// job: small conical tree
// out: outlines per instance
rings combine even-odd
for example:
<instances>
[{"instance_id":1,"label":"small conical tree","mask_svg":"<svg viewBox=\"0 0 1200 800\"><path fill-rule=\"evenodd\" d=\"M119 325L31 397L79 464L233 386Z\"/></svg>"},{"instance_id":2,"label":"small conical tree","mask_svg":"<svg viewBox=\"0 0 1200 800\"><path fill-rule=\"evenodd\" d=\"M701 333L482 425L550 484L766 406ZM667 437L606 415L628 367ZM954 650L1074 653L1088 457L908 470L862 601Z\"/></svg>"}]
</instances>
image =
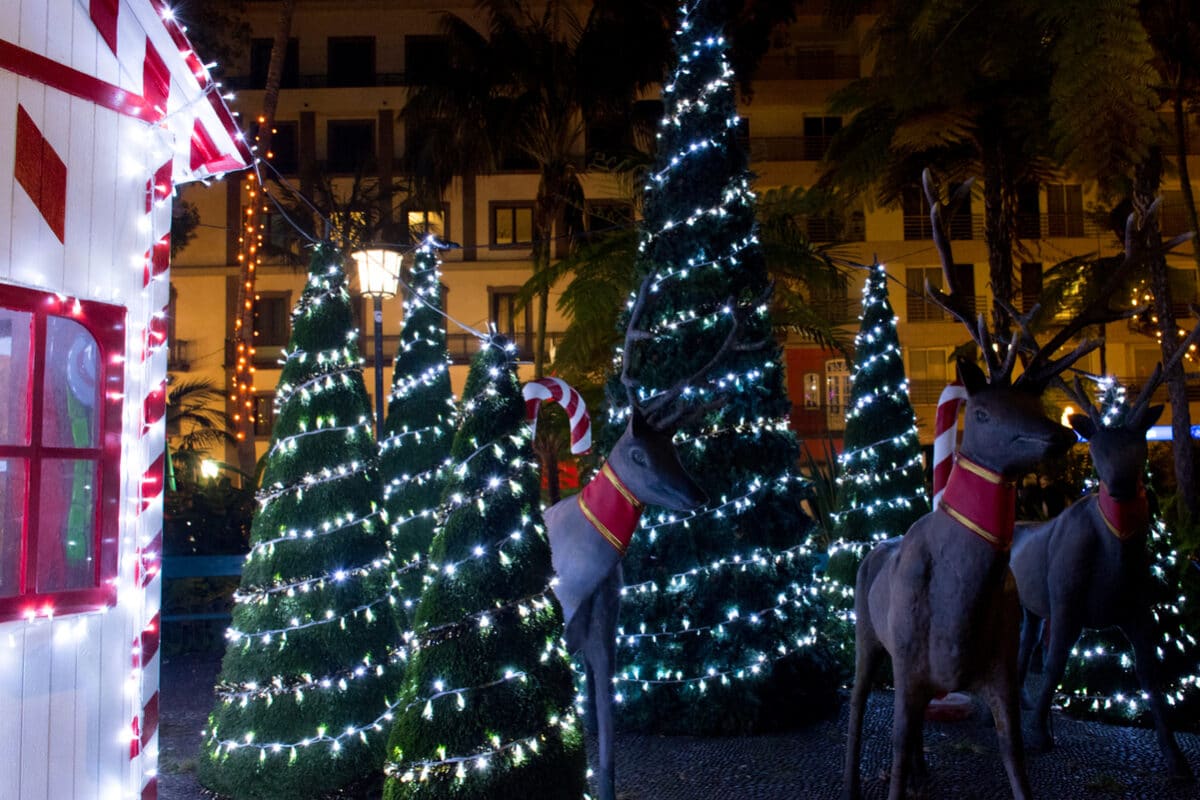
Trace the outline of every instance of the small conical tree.
<instances>
[{"instance_id":1,"label":"small conical tree","mask_svg":"<svg viewBox=\"0 0 1200 800\"><path fill-rule=\"evenodd\" d=\"M813 526L799 505L798 443L788 426L789 400L768 309L769 277L756 230L756 205L745 151L738 138L739 121L725 25L728 6L716 0L684 2L675 36L675 59L663 88L665 114L659 128L656 160L647 180L637 268L641 279L651 276L636 345L621 355L644 398L679 387L683 423L677 435L682 462L708 495L709 504L688 514L648 508L626 557L616 682L617 723L623 727L674 733L733 733L791 725L831 709L835 688L832 665L816 652L814 631L823 613L822 597L812 591L814 558L806 545ZM624 429L627 415L620 409L610 415L609 439ZM739 318L736 347L722 351L733 317ZM625 394L619 379L610 382L611 398Z\"/></svg>"},{"instance_id":2,"label":"small conical tree","mask_svg":"<svg viewBox=\"0 0 1200 800\"><path fill-rule=\"evenodd\" d=\"M461 800L579 800L586 788L582 734L573 708L574 690L570 665L561 643L562 618L550 592L551 560L540 514L538 472L515 369L513 345L500 337L486 341L471 366L463 396L462 420L452 447L453 469L442 498L444 519L435 532L426 584L415 615L403 691L388 746L384 800L431 797Z\"/></svg>"},{"instance_id":3,"label":"small conical tree","mask_svg":"<svg viewBox=\"0 0 1200 800\"><path fill-rule=\"evenodd\" d=\"M853 608L853 590L857 569L864 552L879 540L903 535L916 520L930 510L918 432L896 328L897 320L889 299L886 267L877 263L870 268L863 291L860 327L855 339L855 355L842 452L839 456L838 509L834 514L833 545L825 586L835 606L846 613ZM854 633L852 623L838 637L843 650L852 654ZM850 620L845 613L837 617Z\"/></svg>"},{"instance_id":4,"label":"small conical tree","mask_svg":"<svg viewBox=\"0 0 1200 800\"><path fill-rule=\"evenodd\" d=\"M423 565L434 534L435 512L441 497L457 413L451 388L444 316L441 312L441 295L439 245L430 236L418 247L410 276L410 294L405 301L399 348L394 364L394 377L384 429L380 439L380 473L383 486L383 506L388 522L393 562L396 568L394 593L398 599L396 621L402 631L409 630L410 618L422 588Z\"/></svg>"},{"instance_id":5,"label":"small conical tree","mask_svg":"<svg viewBox=\"0 0 1200 800\"><path fill-rule=\"evenodd\" d=\"M1150 529L1147 541L1147 562L1154 578L1153 616L1159 628L1153 639L1158 643L1159 662L1157 672L1168 707L1177 722L1194 722L1200 709L1200 644L1185 623L1183 606L1191 598L1184 585L1183 575L1188 568L1186 561L1182 563L1172 541L1174 537L1163 518L1153 494L1152 482L1147 474L1147 490L1150 495ZM1112 723L1147 725L1150 721L1149 704L1143 694L1134 666L1134 653L1128 641L1117 628L1103 630L1085 629L1071 651L1062 680L1058 688L1057 701L1072 716ZM1125 410L1125 387L1110 378L1101 382L1098 404L1106 424L1117 424ZM1088 489L1095 489L1098 483L1094 477L1086 481Z\"/></svg>"},{"instance_id":6,"label":"small conical tree","mask_svg":"<svg viewBox=\"0 0 1200 800\"><path fill-rule=\"evenodd\" d=\"M219 793L237 798L310 798L327 794L379 769L387 734L381 730L394 680L387 650L395 631L387 588L391 578L385 531L376 506L379 494L371 408L363 383L350 302L339 251L324 243L313 254L308 282L292 316L292 333L276 392L276 421L251 530L251 545L236 598L227 648L198 768L200 782Z\"/></svg>"}]
</instances>

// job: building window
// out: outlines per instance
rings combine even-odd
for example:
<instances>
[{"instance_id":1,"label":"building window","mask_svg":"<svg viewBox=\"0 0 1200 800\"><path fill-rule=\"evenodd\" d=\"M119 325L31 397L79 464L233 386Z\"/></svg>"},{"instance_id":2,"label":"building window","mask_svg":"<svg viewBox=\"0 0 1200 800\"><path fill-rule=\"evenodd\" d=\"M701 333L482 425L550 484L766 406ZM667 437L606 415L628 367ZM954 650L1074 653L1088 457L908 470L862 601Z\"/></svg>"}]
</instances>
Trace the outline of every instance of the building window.
<instances>
[{"instance_id":1,"label":"building window","mask_svg":"<svg viewBox=\"0 0 1200 800\"><path fill-rule=\"evenodd\" d=\"M426 85L448 72L450 63L448 37L437 35L406 35L404 39L405 82L409 85Z\"/></svg>"},{"instance_id":2,"label":"building window","mask_svg":"<svg viewBox=\"0 0 1200 800\"><path fill-rule=\"evenodd\" d=\"M936 404L947 382L948 351L944 348L908 348L909 367L910 399L915 404Z\"/></svg>"},{"instance_id":3,"label":"building window","mask_svg":"<svg viewBox=\"0 0 1200 800\"><path fill-rule=\"evenodd\" d=\"M280 174L287 175L296 175L299 171L298 123L293 121L275 123L273 129L269 161Z\"/></svg>"},{"instance_id":4,"label":"building window","mask_svg":"<svg viewBox=\"0 0 1200 800\"><path fill-rule=\"evenodd\" d=\"M291 309L290 292L264 292L256 295L255 308L255 346L283 347L287 345L290 334L290 313Z\"/></svg>"},{"instance_id":5,"label":"building window","mask_svg":"<svg viewBox=\"0 0 1200 800\"><path fill-rule=\"evenodd\" d=\"M803 402L805 410L817 410L820 406L820 382L818 374L814 372L804 374L803 387Z\"/></svg>"},{"instance_id":6,"label":"building window","mask_svg":"<svg viewBox=\"0 0 1200 800\"><path fill-rule=\"evenodd\" d=\"M1043 266L1041 262L1023 262L1020 267L1020 276L1021 284L1020 288L1022 300L1022 312L1028 312L1038 301L1044 287Z\"/></svg>"},{"instance_id":7,"label":"building window","mask_svg":"<svg viewBox=\"0 0 1200 800\"><path fill-rule=\"evenodd\" d=\"M429 235L433 235L445 241L447 235L447 222L445 210L410 210L405 213L409 234L412 239L418 241L422 240Z\"/></svg>"},{"instance_id":8,"label":"building window","mask_svg":"<svg viewBox=\"0 0 1200 800\"><path fill-rule=\"evenodd\" d=\"M510 338L518 346L518 357L523 360L530 360L532 352L532 334L531 311L528 304L520 308L517 299L519 287L489 287L490 321L498 332Z\"/></svg>"},{"instance_id":9,"label":"building window","mask_svg":"<svg viewBox=\"0 0 1200 800\"><path fill-rule=\"evenodd\" d=\"M374 86L376 82L375 59L375 38L370 36L330 37L327 44L328 68L328 82L330 87L363 87Z\"/></svg>"},{"instance_id":10,"label":"building window","mask_svg":"<svg viewBox=\"0 0 1200 800\"><path fill-rule=\"evenodd\" d=\"M1026 240L1041 238L1039 192L1037 184L1029 183L1018 187L1017 194L1016 232L1019 238Z\"/></svg>"},{"instance_id":11,"label":"building window","mask_svg":"<svg viewBox=\"0 0 1200 800\"><path fill-rule=\"evenodd\" d=\"M250 89L265 89L272 50L274 42L273 38L253 38L251 42L250 65ZM299 83L298 39L290 38L287 44L282 68L280 88L284 89L297 88Z\"/></svg>"},{"instance_id":12,"label":"building window","mask_svg":"<svg viewBox=\"0 0 1200 800\"><path fill-rule=\"evenodd\" d=\"M271 436L275 419L275 393L255 394L254 401L253 434L257 438L267 438Z\"/></svg>"},{"instance_id":13,"label":"building window","mask_svg":"<svg viewBox=\"0 0 1200 800\"><path fill-rule=\"evenodd\" d=\"M849 370L844 359L836 359L825 362L825 390L826 422L829 430L845 430L845 423L846 404L849 399L849 383L850 375Z\"/></svg>"},{"instance_id":14,"label":"building window","mask_svg":"<svg viewBox=\"0 0 1200 800\"><path fill-rule=\"evenodd\" d=\"M586 159L589 164L597 161L604 162L619 158L633 150L633 129L627 120L600 120L591 122L585 128Z\"/></svg>"},{"instance_id":15,"label":"building window","mask_svg":"<svg viewBox=\"0 0 1200 800\"><path fill-rule=\"evenodd\" d=\"M94 609L114 603L116 597L124 343L124 308L105 304L64 298L54 294L6 286L0 305L0 377L6 388L0 403L0 620L21 618L31 613L56 615Z\"/></svg>"},{"instance_id":16,"label":"building window","mask_svg":"<svg viewBox=\"0 0 1200 800\"><path fill-rule=\"evenodd\" d=\"M367 166L374 163L375 153L374 121L370 120L330 120L327 124L327 167L329 171L337 173L353 173L365 170Z\"/></svg>"},{"instance_id":17,"label":"building window","mask_svg":"<svg viewBox=\"0 0 1200 800\"><path fill-rule=\"evenodd\" d=\"M901 200L903 215L903 235L905 240L925 240L932 239L932 225L930 217L930 209L923 188L919 186L904 187L901 193ZM974 237L971 207L971 197L967 196L957 207L949 218L949 232L952 240L970 240ZM949 196L953 195L962 184L950 184Z\"/></svg>"},{"instance_id":18,"label":"building window","mask_svg":"<svg viewBox=\"0 0 1200 800\"><path fill-rule=\"evenodd\" d=\"M533 241L533 203L522 203L520 204L493 204L491 216L491 243L493 247L509 247L530 246Z\"/></svg>"},{"instance_id":19,"label":"building window","mask_svg":"<svg viewBox=\"0 0 1200 800\"><path fill-rule=\"evenodd\" d=\"M827 116L813 117L804 117L803 126L803 159L808 160L821 160L828 150L832 137L842 128L842 120L840 116Z\"/></svg>"},{"instance_id":20,"label":"building window","mask_svg":"<svg viewBox=\"0 0 1200 800\"><path fill-rule=\"evenodd\" d=\"M1161 208L1160 219L1161 234L1165 238L1177 236L1191 230L1187 217L1186 205L1183 192L1178 190L1166 190L1162 192L1163 200Z\"/></svg>"},{"instance_id":21,"label":"building window","mask_svg":"<svg viewBox=\"0 0 1200 800\"><path fill-rule=\"evenodd\" d=\"M1075 184L1051 184L1046 186L1047 198L1047 231L1049 236L1078 238L1084 236L1084 221L1082 191L1082 186Z\"/></svg>"}]
</instances>

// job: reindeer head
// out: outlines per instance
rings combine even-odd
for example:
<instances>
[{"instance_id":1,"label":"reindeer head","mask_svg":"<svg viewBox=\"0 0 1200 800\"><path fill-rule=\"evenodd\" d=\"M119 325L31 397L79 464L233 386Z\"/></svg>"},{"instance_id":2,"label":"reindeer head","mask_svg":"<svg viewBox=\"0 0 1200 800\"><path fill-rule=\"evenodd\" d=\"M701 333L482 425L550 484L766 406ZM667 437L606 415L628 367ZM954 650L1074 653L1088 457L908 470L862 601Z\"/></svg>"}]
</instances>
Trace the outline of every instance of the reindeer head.
<instances>
[{"instance_id":1,"label":"reindeer head","mask_svg":"<svg viewBox=\"0 0 1200 800\"><path fill-rule=\"evenodd\" d=\"M658 430L648 422L640 408L634 405L629 423L608 457L608 462L616 473L638 500L647 505L655 505L677 511L691 510L707 503L707 495L684 469L673 441L673 431Z\"/></svg>"}]
</instances>

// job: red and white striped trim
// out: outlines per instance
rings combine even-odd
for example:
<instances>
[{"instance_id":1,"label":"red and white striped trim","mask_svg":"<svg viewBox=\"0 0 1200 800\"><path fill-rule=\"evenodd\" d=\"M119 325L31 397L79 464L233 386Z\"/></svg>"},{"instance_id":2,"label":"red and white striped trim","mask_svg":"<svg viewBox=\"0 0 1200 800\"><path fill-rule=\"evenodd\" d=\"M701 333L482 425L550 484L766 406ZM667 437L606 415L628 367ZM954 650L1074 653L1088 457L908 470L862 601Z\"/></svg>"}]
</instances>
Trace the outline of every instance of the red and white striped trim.
<instances>
[{"instance_id":1,"label":"red and white striped trim","mask_svg":"<svg viewBox=\"0 0 1200 800\"><path fill-rule=\"evenodd\" d=\"M550 377L526 383L523 388L523 396L526 402L526 414L532 432L536 432L537 415L542 401L551 400L563 407L570 420L571 452L578 455L587 452L591 446L591 425L585 402L579 392L561 379Z\"/></svg>"},{"instance_id":2,"label":"red and white striped trim","mask_svg":"<svg viewBox=\"0 0 1200 800\"><path fill-rule=\"evenodd\" d=\"M943 390L939 398L935 418L935 436L933 444L933 509L938 508L953 465L953 456L956 450L957 430L957 421L960 408L966 402L968 395L967 390L957 378Z\"/></svg>"}]
</instances>

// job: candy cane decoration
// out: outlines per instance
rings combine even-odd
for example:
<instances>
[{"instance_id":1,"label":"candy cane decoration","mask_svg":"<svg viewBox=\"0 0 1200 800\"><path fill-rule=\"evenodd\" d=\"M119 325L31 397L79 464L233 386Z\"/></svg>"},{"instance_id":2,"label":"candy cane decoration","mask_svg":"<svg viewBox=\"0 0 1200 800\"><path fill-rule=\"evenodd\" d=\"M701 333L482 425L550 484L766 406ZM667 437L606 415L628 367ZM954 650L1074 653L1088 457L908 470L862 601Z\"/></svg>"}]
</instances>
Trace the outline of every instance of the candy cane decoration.
<instances>
[{"instance_id":1,"label":"candy cane decoration","mask_svg":"<svg viewBox=\"0 0 1200 800\"><path fill-rule=\"evenodd\" d=\"M953 455L956 449L957 423L958 413L968 396L964 385L956 378L954 382L947 385L940 395L935 415L935 436L933 446L933 509L938 507L953 464Z\"/></svg>"},{"instance_id":2,"label":"candy cane decoration","mask_svg":"<svg viewBox=\"0 0 1200 800\"><path fill-rule=\"evenodd\" d=\"M523 396L526 402L526 413L530 426L531 432L535 432L538 412L542 401L552 400L562 406L570 419L571 453L578 455L590 450L591 443L591 425L585 402L579 392L561 379L551 377L529 382L523 386Z\"/></svg>"}]
</instances>

